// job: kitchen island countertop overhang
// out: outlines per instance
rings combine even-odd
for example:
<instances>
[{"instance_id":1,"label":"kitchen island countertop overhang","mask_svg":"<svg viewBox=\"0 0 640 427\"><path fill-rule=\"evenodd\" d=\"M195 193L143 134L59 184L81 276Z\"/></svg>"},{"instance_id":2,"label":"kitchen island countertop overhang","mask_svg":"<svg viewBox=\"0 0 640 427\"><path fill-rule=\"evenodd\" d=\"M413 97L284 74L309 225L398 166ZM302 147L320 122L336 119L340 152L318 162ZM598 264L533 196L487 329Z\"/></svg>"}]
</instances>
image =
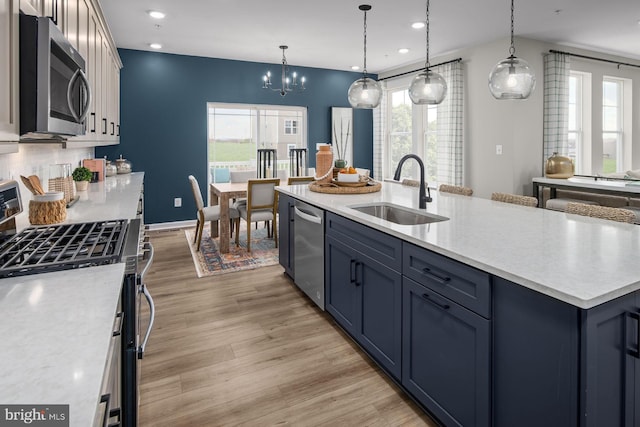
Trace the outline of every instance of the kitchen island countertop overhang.
<instances>
[{"instance_id":1,"label":"kitchen island countertop overhang","mask_svg":"<svg viewBox=\"0 0 640 427\"><path fill-rule=\"evenodd\" d=\"M446 221L419 225L399 225L354 210L349 206L385 202L418 210L418 189L385 181L380 192L354 195L315 193L306 186L278 186L278 191L419 246L583 309L588 309L640 289L640 271L636 269L640 247L640 226L503 203L481 198L433 192L433 202L427 204L426 212L450 218Z\"/></svg>"}]
</instances>

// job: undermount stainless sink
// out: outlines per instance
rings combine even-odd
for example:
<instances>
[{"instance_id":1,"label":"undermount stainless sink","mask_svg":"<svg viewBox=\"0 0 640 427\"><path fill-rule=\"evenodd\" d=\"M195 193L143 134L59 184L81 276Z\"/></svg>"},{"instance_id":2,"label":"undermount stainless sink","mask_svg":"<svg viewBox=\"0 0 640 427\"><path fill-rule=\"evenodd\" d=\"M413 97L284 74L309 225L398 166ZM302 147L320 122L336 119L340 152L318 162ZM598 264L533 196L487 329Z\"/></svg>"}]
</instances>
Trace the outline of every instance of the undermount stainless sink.
<instances>
[{"instance_id":1,"label":"undermount stainless sink","mask_svg":"<svg viewBox=\"0 0 640 427\"><path fill-rule=\"evenodd\" d=\"M413 209L406 208L401 206L389 203L373 203L375 204L354 205L348 207L360 212L401 225L415 225L432 223L449 220L449 218Z\"/></svg>"}]
</instances>

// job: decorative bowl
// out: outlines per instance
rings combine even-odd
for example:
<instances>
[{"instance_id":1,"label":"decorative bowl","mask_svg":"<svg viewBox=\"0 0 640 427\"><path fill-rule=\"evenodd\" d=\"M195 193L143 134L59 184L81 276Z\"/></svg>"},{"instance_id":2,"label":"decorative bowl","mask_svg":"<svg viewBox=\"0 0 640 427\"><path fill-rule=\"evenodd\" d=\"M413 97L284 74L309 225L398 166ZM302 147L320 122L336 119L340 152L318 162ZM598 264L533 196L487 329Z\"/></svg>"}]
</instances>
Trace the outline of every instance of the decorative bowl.
<instances>
[{"instance_id":1,"label":"decorative bowl","mask_svg":"<svg viewBox=\"0 0 640 427\"><path fill-rule=\"evenodd\" d=\"M338 181L343 182L359 182L361 176L357 173L351 174L343 173L339 172L337 178Z\"/></svg>"}]
</instances>

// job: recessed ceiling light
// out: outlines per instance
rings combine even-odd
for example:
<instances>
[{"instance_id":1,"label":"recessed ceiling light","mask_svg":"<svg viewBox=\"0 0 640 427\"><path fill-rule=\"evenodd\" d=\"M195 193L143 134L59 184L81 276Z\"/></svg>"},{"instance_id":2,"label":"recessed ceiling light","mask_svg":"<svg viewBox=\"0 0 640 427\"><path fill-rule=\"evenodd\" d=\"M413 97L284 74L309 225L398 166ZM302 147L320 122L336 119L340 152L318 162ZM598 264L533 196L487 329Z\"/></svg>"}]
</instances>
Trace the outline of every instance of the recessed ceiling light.
<instances>
[{"instance_id":1,"label":"recessed ceiling light","mask_svg":"<svg viewBox=\"0 0 640 427\"><path fill-rule=\"evenodd\" d=\"M161 49L162 47L163 46L159 43L151 43L149 46L153 49Z\"/></svg>"},{"instance_id":2,"label":"recessed ceiling light","mask_svg":"<svg viewBox=\"0 0 640 427\"><path fill-rule=\"evenodd\" d=\"M398 48L398 53L403 54L405 54L409 52L409 49L407 48L400 48L399 50Z\"/></svg>"},{"instance_id":3,"label":"recessed ceiling light","mask_svg":"<svg viewBox=\"0 0 640 427\"><path fill-rule=\"evenodd\" d=\"M355 71L359 70L361 68L357 65L353 65L355 66L351 66L351 69Z\"/></svg>"},{"instance_id":4,"label":"recessed ceiling light","mask_svg":"<svg viewBox=\"0 0 640 427\"><path fill-rule=\"evenodd\" d=\"M165 14L163 12L152 10L148 11L148 13L152 18L157 19L161 19L165 18Z\"/></svg>"},{"instance_id":5,"label":"recessed ceiling light","mask_svg":"<svg viewBox=\"0 0 640 427\"><path fill-rule=\"evenodd\" d=\"M425 27L425 23L423 22L416 22L411 24L412 28L416 29L420 29Z\"/></svg>"}]
</instances>

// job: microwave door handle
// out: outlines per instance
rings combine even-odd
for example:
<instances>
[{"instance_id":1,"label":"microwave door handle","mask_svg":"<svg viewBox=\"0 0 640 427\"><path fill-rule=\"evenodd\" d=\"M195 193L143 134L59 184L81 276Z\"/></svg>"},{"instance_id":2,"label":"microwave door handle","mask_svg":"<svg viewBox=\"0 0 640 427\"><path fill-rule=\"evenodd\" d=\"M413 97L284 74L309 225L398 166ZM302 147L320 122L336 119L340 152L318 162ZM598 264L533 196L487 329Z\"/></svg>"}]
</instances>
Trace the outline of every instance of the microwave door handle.
<instances>
[{"instance_id":1,"label":"microwave door handle","mask_svg":"<svg viewBox=\"0 0 640 427\"><path fill-rule=\"evenodd\" d=\"M79 118L79 122L83 122L88 114L91 101L92 97L90 85L88 79L86 75L82 70L83 69L78 69L79 73L79 77L81 80L81 84L84 89L84 93L86 94L82 108L81 114Z\"/></svg>"},{"instance_id":2,"label":"microwave door handle","mask_svg":"<svg viewBox=\"0 0 640 427\"><path fill-rule=\"evenodd\" d=\"M144 355L145 349L154 323L155 317L155 305L153 299L150 294L145 284L144 283L140 285L141 291L144 295L149 305L150 311L150 317L149 322L142 345L138 348L138 359L142 359Z\"/></svg>"},{"instance_id":3,"label":"microwave door handle","mask_svg":"<svg viewBox=\"0 0 640 427\"><path fill-rule=\"evenodd\" d=\"M81 71L80 69L77 69L69 81L67 89L67 102L69 109L75 120L79 123L81 122L79 113L74 109L71 98L74 84L78 78Z\"/></svg>"}]
</instances>

